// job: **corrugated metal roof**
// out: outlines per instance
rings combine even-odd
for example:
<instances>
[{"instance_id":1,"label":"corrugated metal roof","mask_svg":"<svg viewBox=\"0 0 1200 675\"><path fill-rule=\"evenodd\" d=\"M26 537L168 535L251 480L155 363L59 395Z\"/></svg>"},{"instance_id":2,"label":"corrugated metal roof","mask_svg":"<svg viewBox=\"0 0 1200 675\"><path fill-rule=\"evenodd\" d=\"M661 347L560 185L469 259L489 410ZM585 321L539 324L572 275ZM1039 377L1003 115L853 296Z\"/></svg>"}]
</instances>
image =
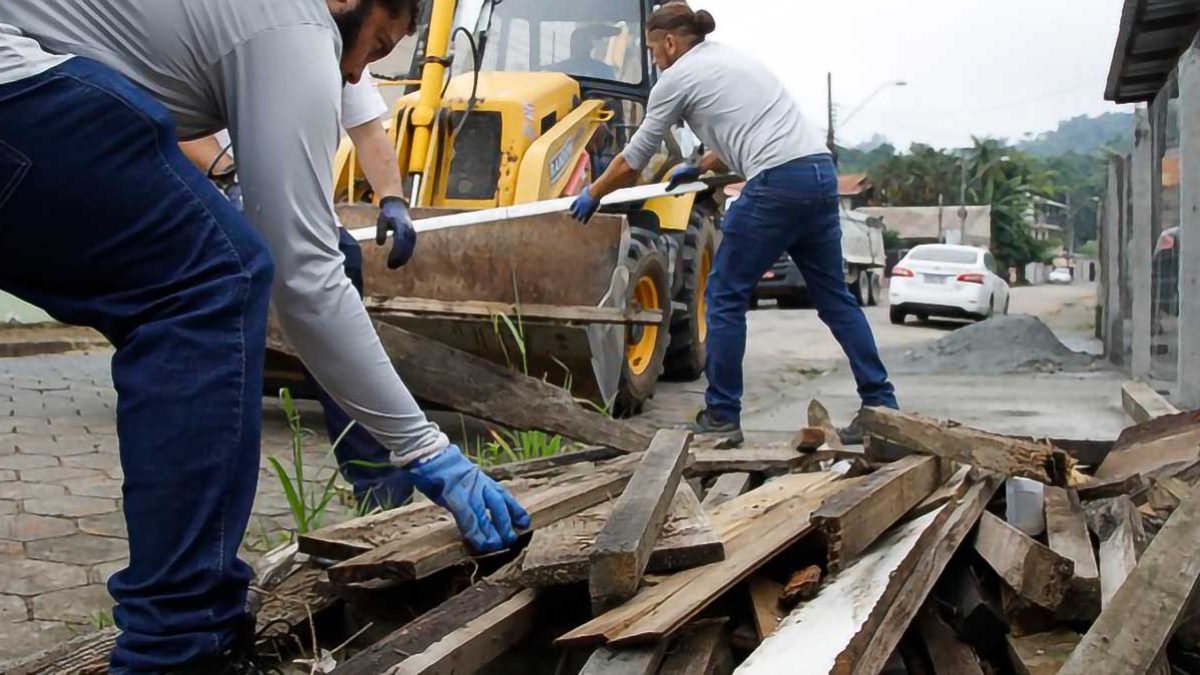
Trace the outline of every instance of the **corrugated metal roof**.
<instances>
[{"instance_id":1,"label":"corrugated metal roof","mask_svg":"<svg viewBox=\"0 0 1200 675\"><path fill-rule=\"evenodd\" d=\"M1164 85L1183 51L1192 44L1200 28L1200 0L1125 0L1105 95L1107 100L1123 103L1145 102L1151 100Z\"/></svg>"}]
</instances>

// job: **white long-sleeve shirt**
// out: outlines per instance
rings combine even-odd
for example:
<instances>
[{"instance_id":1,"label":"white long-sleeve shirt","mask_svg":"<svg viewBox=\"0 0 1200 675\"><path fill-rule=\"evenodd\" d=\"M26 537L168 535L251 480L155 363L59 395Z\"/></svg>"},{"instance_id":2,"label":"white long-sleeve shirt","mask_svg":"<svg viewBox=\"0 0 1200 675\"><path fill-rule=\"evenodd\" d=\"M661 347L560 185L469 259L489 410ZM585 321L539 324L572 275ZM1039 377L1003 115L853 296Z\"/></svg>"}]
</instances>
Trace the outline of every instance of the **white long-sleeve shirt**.
<instances>
[{"instance_id":1,"label":"white long-sleeve shirt","mask_svg":"<svg viewBox=\"0 0 1200 675\"><path fill-rule=\"evenodd\" d=\"M62 63L64 55L86 56L116 69L170 109L183 139L203 137L228 127L233 141L248 218L268 242L277 269L272 301L283 329L308 369L344 410L392 451L394 460L400 464L448 445L445 435L425 417L391 365L363 305L343 270L332 198L332 161L338 143L342 79L340 71L341 37L324 0L3 0L0 4L0 84L31 77Z\"/></svg>"},{"instance_id":2,"label":"white long-sleeve shirt","mask_svg":"<svg viewBox=\"0 0 1200 675\"><path fill-rule=\"evenodd\" d=\"M663 72L650 94L645 119L622 153L629 166L641 171L658 150L663 139L676 122L686 121L707 148L715 153L730 170L748 180L767 170L796 159L829 152L823 140L802 114L798 104L781 82L758 60L734 48L712 41L705 41L695 46Z\"/></svg>"}]
</instances>

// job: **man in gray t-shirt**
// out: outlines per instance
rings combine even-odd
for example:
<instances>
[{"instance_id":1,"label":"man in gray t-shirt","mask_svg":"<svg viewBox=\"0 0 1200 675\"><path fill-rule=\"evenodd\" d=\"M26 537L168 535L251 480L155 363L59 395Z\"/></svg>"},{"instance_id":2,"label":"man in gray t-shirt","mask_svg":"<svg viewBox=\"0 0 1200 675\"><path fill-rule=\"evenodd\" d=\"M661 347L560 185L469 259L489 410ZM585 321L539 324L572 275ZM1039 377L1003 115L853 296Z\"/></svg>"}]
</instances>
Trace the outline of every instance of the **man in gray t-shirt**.
<instances>
[{"instance_id":1,"label":"man in gray t-shirt","mask_svg":"<svg viewBox=\"0 0 1200 675\"><path fill-rule=\"evenodd\" d=\"M0 4L0 288L39 306L64 322L95 327L116 346L112 363L131 561L109 581L119 635L111 660L112 673L260 674L250 655L254 626L245 609L251 569L237 557L258 483L263 359L269 298L290 341L314 376L343 409L382 443L418 489L451 512L470 546L485 553L513 543L530 518L511 496L464 457L422 413L390 364L360 299L343 271L331 195L342 87L411 33L420 0L3 0ZM175 141L208 135L229 128L244 190L245 217L183 156ZM412 254L414 232L403 199L383 199L380 228L395 233L394 262Z\"/></svg>"},{"instance_id":2,"label":"man in gray t-shirt","mask_svg":"<svg viewBox=\"0 0 1200 675\"><path fill-rule=\"evenodd\" d=\"M685 165L672 172L671 185L693 181L709 170L728 170L747 179L739 201L727 211L722 226L722 238L706 288L708 319L705 407L690 426L695 433L719 433L740 444L742 437L740 420L743 385L742 361L746 344L746 316L753 291L760 278L786 251L803 273L810 300L847 355L864 406L898 407L894 391L878 352L870 326L844 281L836 170L830 153L781 82L753 57L705 38L716 29L714 18L705 10L693 12L684 1L664 3L647 20L647 44L663 74L649 96L645 120L623 151L591 186L586 186L571 208L573 215L586 224L606 194L637 179L674 125L685 120L709 150L696 166ZM846 444L862 443L862 429L857 420L839 433Z\"/></svg>"}]
</instances>

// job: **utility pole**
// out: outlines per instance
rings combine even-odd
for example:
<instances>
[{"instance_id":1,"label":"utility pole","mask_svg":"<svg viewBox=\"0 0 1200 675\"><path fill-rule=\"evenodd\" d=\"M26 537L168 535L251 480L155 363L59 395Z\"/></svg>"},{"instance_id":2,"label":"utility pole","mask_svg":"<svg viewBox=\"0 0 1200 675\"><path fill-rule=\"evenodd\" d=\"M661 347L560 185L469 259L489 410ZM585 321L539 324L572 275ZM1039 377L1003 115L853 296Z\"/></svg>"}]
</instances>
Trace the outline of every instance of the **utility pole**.
<instances>
[{"instance_id":1,"label":"utility pole","mask_svg":"<svg viewBox=\"0 0 1200 675\"><path fill-rule=\"evenodd\" d=\"M832 92L832 73L828 71L827 76L828 112L828 121L827 146L832 155L836 166L838 162L838 155L835 138L834 107Z\"/></svg>"},{"instance_id":2,"label":"utility pole","mask_svg":"<svg viewBox=\"0 0 1200 675\"><path fill-rule=\"evenodd\" d=\"M967 225L967 218L968 212L966 206L967 176L967 160L964 158L960 160L961 170L961 175L960 194L958 214L960 221L960 243L965 242L965 233Z\"/></svg>"}]
</instances>

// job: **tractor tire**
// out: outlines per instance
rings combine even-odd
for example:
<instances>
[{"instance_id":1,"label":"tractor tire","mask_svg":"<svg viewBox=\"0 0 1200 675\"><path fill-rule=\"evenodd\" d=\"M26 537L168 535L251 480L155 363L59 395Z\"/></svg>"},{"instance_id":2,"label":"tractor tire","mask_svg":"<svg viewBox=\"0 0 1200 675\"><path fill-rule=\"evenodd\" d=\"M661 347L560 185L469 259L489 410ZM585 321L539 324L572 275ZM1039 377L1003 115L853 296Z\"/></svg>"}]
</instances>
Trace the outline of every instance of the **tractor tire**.
<instances>
[{"instance_id":1,"label":"tractor tire","mask_svg":"<svg viewBox=\"0 0 1200 675\"><path fill-rule=\"evenodd\" d=\"M635 233L623 263L629 271L628 306L633 309L662 309L662 321L656 325L632 325L626 327L625 349L618 391L613 408L614 416L623 417L639 414L646 401L653 396L657 382L663 371L664 360L670 338L671 313L669 265L664 248L656 245L655 235L643 237Z\"/></svg>"},{"instance_id":2,"label":"tractor tire","mask_svg":"<svg viewBox=\"0 0 1200 675\"><path fill-rule=\"evenodd\" d=\"M694 381L703 374L706 360L707 326L706 305L704 294L718 243L718 232L715 215L708 206L698 204L691 213L678 261L684 280L675 300L686 307L685 311L675 313L671 320L669 345L665 359L665 377L677 381Z\"/></svg>"}]
</instances>

